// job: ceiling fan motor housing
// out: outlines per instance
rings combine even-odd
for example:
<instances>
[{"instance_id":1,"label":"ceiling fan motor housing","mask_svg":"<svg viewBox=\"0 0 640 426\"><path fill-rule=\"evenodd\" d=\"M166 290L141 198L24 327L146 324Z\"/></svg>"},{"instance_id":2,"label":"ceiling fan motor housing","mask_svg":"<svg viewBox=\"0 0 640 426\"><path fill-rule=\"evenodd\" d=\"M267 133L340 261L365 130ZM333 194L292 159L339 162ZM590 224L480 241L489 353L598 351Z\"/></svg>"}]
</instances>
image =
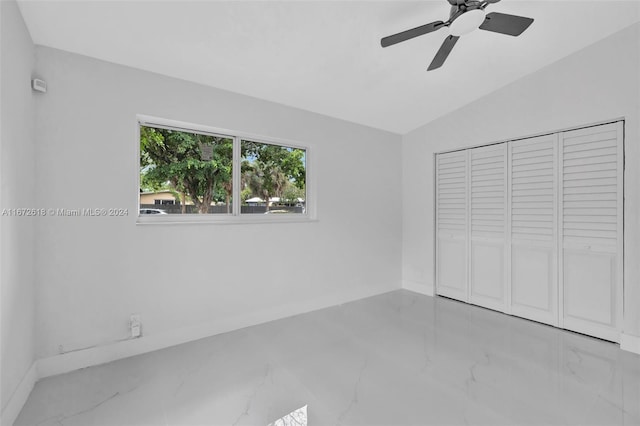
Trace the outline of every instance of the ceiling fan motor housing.
<instances>
[{"instance_id":1,"label":"ceiling fan motor housing","mask_svg":"<svg viewBox=\"0 0 640 426\"><path fill-rule=\"evenodd\" d=\"M452 7L449 29L451 35L456 36L460 36L471 32L478 28L485 20L485 12L481 6L481 2L477 1L467 1L466 3Z\"/></svg>"}]
</instances>

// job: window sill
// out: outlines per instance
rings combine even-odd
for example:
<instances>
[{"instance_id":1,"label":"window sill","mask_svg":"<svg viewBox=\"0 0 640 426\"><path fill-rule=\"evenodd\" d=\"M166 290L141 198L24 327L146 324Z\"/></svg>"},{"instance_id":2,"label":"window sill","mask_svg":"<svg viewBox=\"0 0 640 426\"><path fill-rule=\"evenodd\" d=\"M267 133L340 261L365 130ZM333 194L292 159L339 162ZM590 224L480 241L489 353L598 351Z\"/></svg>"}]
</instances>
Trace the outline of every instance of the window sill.
<instances>
[{"instance_id":1,"label":"window sill","mask_svg":"<svg viewBox=\"0 0 640 426\"><path fill-rule=\"evenodd\" d=\"M269 217L264 217L265 215L245 215L241 216L227 215L214 216L210 215L203 217L199 215L154 215L150 216L138 216L136 220L136 225L179 225L188 224L211 225L227 225L250 224L299 223L307 223L319 221L306 215L294 216L296 217L289 216L267 215Z\"/></svg>"}]
</instances>

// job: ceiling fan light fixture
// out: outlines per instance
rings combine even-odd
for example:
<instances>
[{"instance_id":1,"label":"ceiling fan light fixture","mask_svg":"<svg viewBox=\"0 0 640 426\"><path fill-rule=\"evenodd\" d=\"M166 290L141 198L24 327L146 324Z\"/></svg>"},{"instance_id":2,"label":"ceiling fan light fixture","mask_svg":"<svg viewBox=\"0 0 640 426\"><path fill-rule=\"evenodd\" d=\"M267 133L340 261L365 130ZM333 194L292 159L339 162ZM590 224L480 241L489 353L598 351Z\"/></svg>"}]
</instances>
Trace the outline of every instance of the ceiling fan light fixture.
<instances>
[{"instance_id":1,"label":"ceiling fan light fixture","mask_svg":"<svg viewBox=\"0 0 640 426\"><path fill-rule=\"evenodd\" d=\"M485 20L485 10L478 8L467 11L455 19L449 26L450 34L454 36L460 36L471 32L478 28Z\"/></svg>"}]
</instances>

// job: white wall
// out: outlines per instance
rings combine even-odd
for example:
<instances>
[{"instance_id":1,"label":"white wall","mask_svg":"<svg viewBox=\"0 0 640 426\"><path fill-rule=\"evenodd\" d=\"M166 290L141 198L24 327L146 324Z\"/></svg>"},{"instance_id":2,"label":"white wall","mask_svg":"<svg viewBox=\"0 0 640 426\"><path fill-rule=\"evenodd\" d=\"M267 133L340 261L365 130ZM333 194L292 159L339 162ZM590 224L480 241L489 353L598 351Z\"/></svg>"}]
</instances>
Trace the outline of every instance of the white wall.
<instances>
[{"instance_id":1,"label":"white wall","mask_svg":"<svg viewBox=\"0 0 640 426\"><path fill-rule=\"evenodd\" d=\"M434 264L433 193L433 154L441 151L500 141L618 118L626 118L625 226L625 332L640 337L640 203L640 147L639 74L640 25L636 24L568 57L561 60L414 131L403 137L403 280L407 286L422 287L425 292L433 291Z\"/></svg>"},{"instance_id":2,"label":"white wall","mask_svg":"<svg viewBox=\"0 0 640 426\"><path fill-rule=\"evenodd\" d=\"M114 342L128 337L128 320L131 313L141 314L145 338L192 333L195 326L218 330L318 308L399 288L401 267L400 136L244 96L43 47L37 47L37 70L48 83L48 93L37 101L37 205L55 208L112 207L129 208L129 218L58 217L40 219L37 228L37 354L40 359L57 355L61 346L65 352ZM136 113L292 140L311 147L317 182L317 222L281 224L136 226L138 159L136 133Z\"/></svg>"},{"instance_id":3,"label":"white wall","mask_svg":"<svg viewBox=\"0 0 640 426\"><path fill-rule=\"evenodd\" d=\"M35 193L34 162L34 124L35 110L30 84L35 59L34 47L15 1L0 1L0 8L0 178L0 209L30 207ZM19 399L19 387L35 359L34 322L34 243L33 220L23 217L4 217L0 218L0 281L1 303L1 402L3 417L12 396Z\"/></svg>"}]
</instances>

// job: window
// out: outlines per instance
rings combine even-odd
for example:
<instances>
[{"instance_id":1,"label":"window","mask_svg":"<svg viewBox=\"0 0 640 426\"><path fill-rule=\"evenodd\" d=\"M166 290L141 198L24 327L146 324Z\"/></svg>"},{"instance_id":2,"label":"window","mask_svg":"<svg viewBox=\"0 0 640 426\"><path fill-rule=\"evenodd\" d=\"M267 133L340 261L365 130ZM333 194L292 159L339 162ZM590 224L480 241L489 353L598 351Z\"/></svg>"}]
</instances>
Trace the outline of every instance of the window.
<instances>
[{"instance_id":1,"label":"window","mask_svg":"<svg viewBox=\"0 0 640 426\"><path fill-rule=\"evenodd\" d=\"M140 125L140 193L163 193L173 198L175 204L180 204L180 209L172 210L171 214L202 214L231 213L233 139L225 136L199 133L189 131ZM213 208L219 203L224 203L227 209L221 210Z\"/></svg>"},{"instance_id":2,"label":"window","mask_svg":"<svg viewBox=\"0 0 640 426\"><path fill-rule=\"evenodd\" d=\"M300 148L296 148L247 140L241 140L241 169L242 173L241 184L242 188L241 193L242 204L241 213L246 214L295 214L305 213L306 191L306 151Z\"/></svg>"},{"instance_id":3,"label":"window","mask_svg":"<svg viewBox=\"0 0 640 426\"><path fill-rule=\"evenodd\" d=\"M161 207L164 214L152 218L164 222L256 220L272 220L290 218L308 218L307 173L308 149L291 143L225 131L165 120L145 118L139 120L139 194L140 218L150 219L146 210Z\"/></svg>"}]
</instances>

